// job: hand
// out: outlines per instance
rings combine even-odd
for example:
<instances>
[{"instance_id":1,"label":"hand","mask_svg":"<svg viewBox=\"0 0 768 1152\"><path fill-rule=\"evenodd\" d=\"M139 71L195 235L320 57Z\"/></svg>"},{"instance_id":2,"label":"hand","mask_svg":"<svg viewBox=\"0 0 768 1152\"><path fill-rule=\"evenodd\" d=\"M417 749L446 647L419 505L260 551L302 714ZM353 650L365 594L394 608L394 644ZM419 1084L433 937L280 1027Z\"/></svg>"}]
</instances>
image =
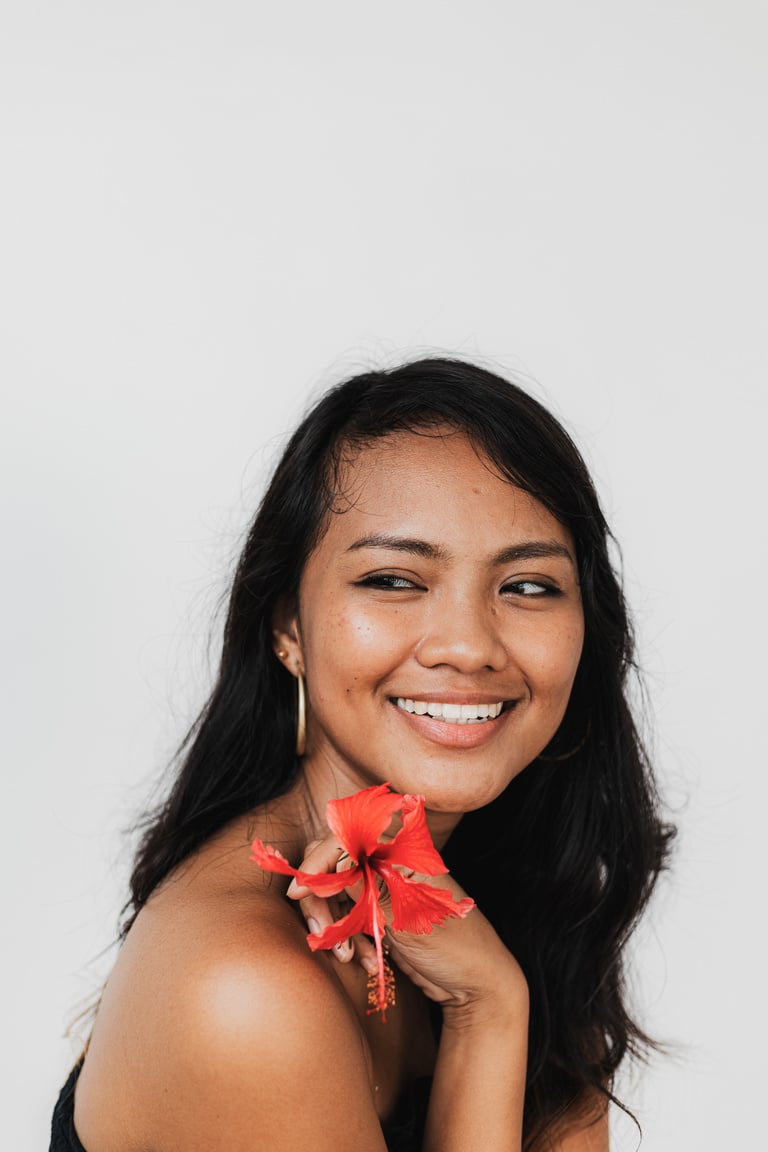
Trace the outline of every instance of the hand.
<instances>
[{"instance_id":1,"label":"hand","mask_svg":"<svg viewBox=\"0 0 768 1152\"><path fill-rule=\"evenodd\" d=\"M403 973L431 999L451 1009L476 1011L479 1007L491 1005L496 1012L502 1004L527 1008L527 986L521 970L488 921L476 906L464 919L452 917L428 934L394 932L391 927L391 903L384 885L379 902L387 921L386 940L392 958ZM320 932L348 911L344 900L354 901L360 895L361 885L357 884L340 896L322 899L293 879L288 889L288 896L298 901L311 932ZM315 874L347 869L352 863L333 835L308 844L300 870ZM376 972L376 954L373 942L366 936L359 936L334 947L333 953L340 962L347 963L355 958L368 973ZM466 895L450 876L421 876L404 872L419 881L450 890L456 900Z\"/></svg>"},{"instance_id":2,"label":"hand","mask_svg":"<svg viewBox=\"0 0 768 1152\"><path fill-rule=\"evenodd\" d=\"M287 889L287 895L298 902L310 932L318 934L349 912L354 898L345 890L342 894L325 899L319 896L293 878ZM352 863L348 853L340 846L335 838L329 834L326 838L313 840L307 845L303 859L299 866L300 870L316 875L333 871L340 872L350 868ZM356 956L362 967L371 972L376 971L376 958L374 944L364 935L342 941L331 949L340 963L348 963ZM359 895L360 884L353 890Z\"/></svg>"}]
</instances>

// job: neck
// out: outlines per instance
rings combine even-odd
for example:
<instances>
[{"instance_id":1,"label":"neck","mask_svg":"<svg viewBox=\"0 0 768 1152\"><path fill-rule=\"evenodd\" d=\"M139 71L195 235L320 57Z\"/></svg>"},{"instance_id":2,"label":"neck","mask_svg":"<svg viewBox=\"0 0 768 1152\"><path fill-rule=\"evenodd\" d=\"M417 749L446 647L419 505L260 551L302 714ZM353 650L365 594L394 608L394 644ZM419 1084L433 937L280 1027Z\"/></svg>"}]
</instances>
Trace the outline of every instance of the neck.
<instances>
[{"instance_id":1,"label":"neck","mask_svg":"<svg viewBox=\"0 0 768 1152\"><path fill-rule=\"evenodd\" d=\"M327 764L318 764L314 758L306 757L296 782L288 793L267 805L256 815L259 823L265 822L274 835L280 835L282 842L270 841L281 849L294 866L298 866L308 842L327 837L326 810L328 801L349 796L371 785L349 773ZM441 851L463 814L425 809L427 824L434 846ZM399 814L395 815L389 834L395 834L400 825Z\"/></svg>"}]
</instances>

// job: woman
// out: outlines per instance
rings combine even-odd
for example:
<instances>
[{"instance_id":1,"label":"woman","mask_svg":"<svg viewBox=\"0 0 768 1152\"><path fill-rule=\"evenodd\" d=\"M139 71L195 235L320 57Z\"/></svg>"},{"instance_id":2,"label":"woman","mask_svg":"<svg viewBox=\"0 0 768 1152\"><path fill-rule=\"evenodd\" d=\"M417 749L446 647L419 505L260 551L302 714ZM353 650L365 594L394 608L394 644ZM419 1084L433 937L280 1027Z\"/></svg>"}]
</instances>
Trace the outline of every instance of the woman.
<instances>
[{"instance_id":1,"label":"woman","mask_svg":"<svg viewBox=\"0 0 768 1152\"><path fill-rule=\"evenodd\" d=\"M147 826L132 878L132 899L121 950L100 1002L89 1044L57 1104L52 1148L104 1152L248 1149L380 1152L389 1149L592 1152L608 1149L608 1105L620 1061L649 1043L624 1005L623 949L665 862L670 837L624 693L633 649L625 604L607 553L610 536L584 463L561 425L521 389L470 363L430 358L353 378L322 396L294 434L279 464L247 540L234 581L217 684L189 738L170 798ZM451 872L430 882L477 906L423 935L386 929L397 1001L384 1020L368 1010L368 979L377 964L372 941L364 933L339 943L332 953L307 948L307 931L322 932L348 909L356 888L327 899L250 859L251 842L275 846L292 868L323 875L354 864L326 822L327 803L383 784L402 795L423 796L429 833Z\"/></svg>"}]
</instances>

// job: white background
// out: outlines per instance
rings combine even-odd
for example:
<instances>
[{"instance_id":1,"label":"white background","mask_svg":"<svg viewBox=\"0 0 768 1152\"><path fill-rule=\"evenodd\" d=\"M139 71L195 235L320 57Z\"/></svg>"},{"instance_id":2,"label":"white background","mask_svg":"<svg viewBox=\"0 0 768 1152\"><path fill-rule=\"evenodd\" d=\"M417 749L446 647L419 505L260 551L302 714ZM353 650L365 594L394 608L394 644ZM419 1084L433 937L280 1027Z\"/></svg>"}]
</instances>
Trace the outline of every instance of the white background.
<instances>
[{"instance_id":1,"label":"white background","mask_svg":"<svg viewBox=\"0 0 768 1152\"><path fill-rule=\"evenodd\" d=\"M347 372L428 350L476 356L500 370L520 373L577 436L620 540L652 704L657 762L681 827L678 859L638 943L637 1002L644 1023L679 1048L624 1091L642 1120L647 1152L759 1147L764 1139L765 950L757 943L764 900L766 567L765 498L768 14L760 0L554 0L542 3L201 0L32 0L3 6L0 35L0 288L2 568L2 1028L3 1146L22 1152L46 1148L50 1109L77 1048L63 1030L107 970L131 853L126 834L204 693L212 615L268 466L311 394ZM616 1122L616 1152L637 1147L633 1127Z\"/></svg>"}]
</instances>

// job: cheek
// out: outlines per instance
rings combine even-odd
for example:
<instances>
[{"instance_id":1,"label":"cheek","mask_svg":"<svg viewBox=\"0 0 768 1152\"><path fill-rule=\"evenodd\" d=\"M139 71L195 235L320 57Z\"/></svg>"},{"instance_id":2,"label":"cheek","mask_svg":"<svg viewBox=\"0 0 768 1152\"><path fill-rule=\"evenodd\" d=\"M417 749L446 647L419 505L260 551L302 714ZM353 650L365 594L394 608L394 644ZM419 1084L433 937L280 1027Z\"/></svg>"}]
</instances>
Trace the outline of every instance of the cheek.
<instances>
[{"instance_id":1,"label":"cheek","mask_svg":"<svg viewBox=\"0 0 768 1152\"><path fill-rule=\"evenodd\" d=\"M583 646L583 627L580 618L554 628L545 635L538 634L527 648L527 674L534 692L558 697L570 692L577 670Z\"/></svg>"},{"instance_id":2,"label":"cheek","mask_svg":"<svg viewBox=\"0 0 768 1152\"><path fill-rule=\"evenodd\" d=\"M369 675L383 674L401 659L407 643L399 613L391 608L385 613L379 614L348 607L333 612L329 612L317 628L311 630L305 637L305 653L309 674L322 679L329 674L343 676L357 682Z\"/></svg>"}]
</instances>

